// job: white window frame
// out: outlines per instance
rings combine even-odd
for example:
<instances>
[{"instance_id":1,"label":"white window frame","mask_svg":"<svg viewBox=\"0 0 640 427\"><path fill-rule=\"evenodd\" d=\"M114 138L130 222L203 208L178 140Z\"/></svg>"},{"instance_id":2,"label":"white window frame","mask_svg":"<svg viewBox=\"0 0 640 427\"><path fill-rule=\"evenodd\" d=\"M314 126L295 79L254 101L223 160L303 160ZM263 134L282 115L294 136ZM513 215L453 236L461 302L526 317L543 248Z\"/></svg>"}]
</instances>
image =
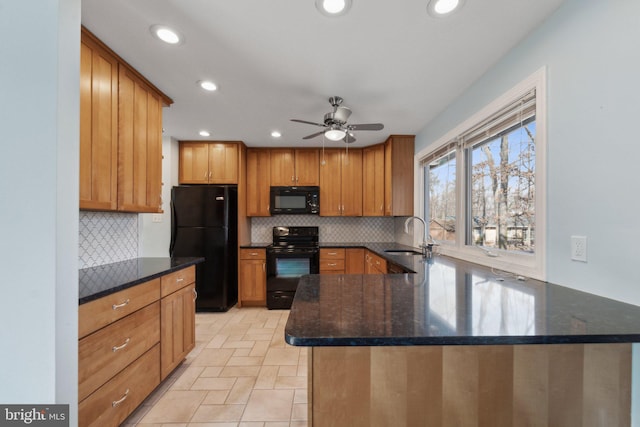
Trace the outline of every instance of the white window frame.
<instances>
[{"instance_id":1,"label":"white window frame","mask_svg":"<svg viewBox=\"0 0 640 427\"><path fill-rule=\"evenodd\" d=\"M419 152L414 157L415 184L414 209L416 215L425 218L425 184L424 169L420 163L432 154L507 105L517 100L532 89L536 91L536 152L535 177L536 181L535 222L535 254L524 254L492 248L488 251L466 244L466 219L468 209L465 202L467 181L465 177L465 162L463 147L457 147L456 195L456 242L438 242L436 249L439 253L515 274L540 280L546 280L546 187L547 144L546 89L546 67L542 67L449 132ZM413 241L417 246L418 240Z\"/></svg>"}]
</instances>

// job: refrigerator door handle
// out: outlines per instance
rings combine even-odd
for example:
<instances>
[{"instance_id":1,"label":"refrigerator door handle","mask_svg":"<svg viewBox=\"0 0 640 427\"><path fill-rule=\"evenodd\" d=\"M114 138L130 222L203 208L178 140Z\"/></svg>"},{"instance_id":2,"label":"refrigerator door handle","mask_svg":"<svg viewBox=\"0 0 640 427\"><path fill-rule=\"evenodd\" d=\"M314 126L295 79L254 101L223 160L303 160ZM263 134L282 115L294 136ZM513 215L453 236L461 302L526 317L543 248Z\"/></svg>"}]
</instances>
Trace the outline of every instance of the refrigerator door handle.
<instances>
[{"instance_id":1,"label":"refrigerator door handle","mask_svg":"<svg viewBox=\"0 0 640 427\"><path fill-rule=\"evenodd\" d=\"M171 199L170 206L172 212L171 223L171 237L169 251L170 256L173 256L174 248L176 239L177 231L177 224L178 222L176 218L177 214L175 203Z\"/></svg>"}]
</instances>

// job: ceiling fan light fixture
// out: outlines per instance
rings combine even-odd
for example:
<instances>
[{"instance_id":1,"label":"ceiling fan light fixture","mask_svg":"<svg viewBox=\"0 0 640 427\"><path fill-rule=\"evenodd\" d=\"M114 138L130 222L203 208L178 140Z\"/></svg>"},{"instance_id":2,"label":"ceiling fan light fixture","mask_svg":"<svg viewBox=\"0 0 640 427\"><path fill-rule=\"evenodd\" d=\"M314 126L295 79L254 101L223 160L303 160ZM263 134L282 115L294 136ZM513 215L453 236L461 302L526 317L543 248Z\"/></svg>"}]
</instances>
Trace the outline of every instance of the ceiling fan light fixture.
<instances>
[{"instance_id":1,"label":"ceiling fan light fixture","mask_svg":"<svg viewBox=\"0 0 640 427\"><path fill-rule=\"evenodd\" d=\"M352 0L315 0L316 7L321 14L332 17L336 16L340 16L346 14L349 10L352 4Z\"/></svg>"},{"instance_id":2,"label":"ceiling fan light fixture","mask_svg":"<svg viewBox=\"0 0 640 427\"><path fill-rule=\"evenodd\" d=\"M152 25L150 29L151 34L158 39L168 44L174 45L178 45L184 43L184 39L179 32L171 28L164 25Z\"/></svg>"},{"instance_id":3,"label":"ceiling fan light fixture","mask_svg":"<svg viewBox=\"0 0 640 427\"><path fill-rule=\"evenodd\" d=\"M329 129L324 132L324 136L328 139L332 141L338 141L344 138L346 134L345 130L332 128L333 129Z\"/></svg>"},{"instance_id":4,"label":"ceiling fan light fixture","mask_svg":"<svg viewBox=\"0 0 640 427\"><path fill-rule=\"evenodd\" d=\"M449 16L460 9L464 2L464 0L430 0L428 4L427 9L428 13L433 17L439 18L442 17Z\"/></svg>"}]
</instances>

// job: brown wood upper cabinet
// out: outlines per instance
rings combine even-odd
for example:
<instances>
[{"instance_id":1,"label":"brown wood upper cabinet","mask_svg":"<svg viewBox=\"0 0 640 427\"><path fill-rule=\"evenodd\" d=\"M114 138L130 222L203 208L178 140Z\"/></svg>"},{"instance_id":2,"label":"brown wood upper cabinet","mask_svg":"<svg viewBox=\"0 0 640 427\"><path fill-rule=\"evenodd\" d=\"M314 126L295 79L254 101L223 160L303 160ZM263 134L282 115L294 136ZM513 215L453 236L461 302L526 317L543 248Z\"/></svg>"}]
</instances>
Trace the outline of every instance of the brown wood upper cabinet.
<instances>
[{"instance_id":1,"label":"brown wood upper cabinet","mask_svg":"<svg viewBox=\"0 0 640 427\"><path fill-rule=\"evenodd\" d=\"M271 186L319 186L319 149L290 149L286 148L282 149L270 149L271 175Z\"/></svg>"},{"instance_id":2,"label":"brown wood upper cabinet","mask_svg":"<svg viewBox=\"0 0 640 427\"><path fill-rule=\"evenodd\" d=\"M385 144L378 144L363 149L363 216L385 216L384 202L385 192L385 177L384 173L385 157Z\"/></svg>"},{"instance_id":3,"label":"brown wood upper cabinet","mask_svg":"<svg viewBox=\"0 0 640 427\"><path fill-rule=\"evenodd\" d=\"M413 198L414 180L414 135L392 135L384 142L385 150L384 175L385 183L384 187L385 191L385 216L409 216L414 214Z\"/></svg>"},{"instance_id":4,"label":"brown wood upper cabinet","mask_svg":"<svg viewBox=\"0 0 640 427\"><path fill-rule=\"evenodd\" d=\"M80 209L117 210L117 168L118 126L117 116L118 100L118 60L95 39L83 30L81 42L80 99Z\"/></svg>"},{"instance_id":5,"label":"brown wood upper cabinet","mask_svg":"<svg viewBox=\"0 0 640 427\"><path fill-rule=\"evenodd\" d=\"M162 124L162 108L171 104L171 100L87 30L82 26L81 39L80 106L80 209L110 211L147 212L161 212Z\"/></svg>"},{"instance_id":6,"label":"brown wood upper cabinet","mask_svg":"<svg viewBox=\"0 0 640 427\"><path fill-rule=\"evenodd\" d=\"M238 155L240 142L188 141L181 141L179 145L179 184L238 184L238 173L239 159Z\"/></svg>"},{"instance_id":7,"label":"brown wood upper cabinet","mask_svg":"<svg viewBox=\"0 0 640 427\"><path fill-rule=\"evenodd\" d=\"M162 170L162 101L157 93L131 71L123 67L119 67L119 89L118 94L119 102L118 113L119 129L118 152L118 210L134 212L161 212Z\"/></svg>"},{"instance_id":8,"label":"brown wood upper cabinet","mask_svg":"<svg viewBox=\"0 0 640 427\"><path fill-rule=\"evenodd\" d=\"M270 149L250 148L247 150L246 163L247 177L246 212L247 216L270 216Z\"/></svg>"},{"instance_id":9,"label":"brown wood upper cabinet","mask_svg":"<svg viewBox=\"0 0 640 427\"><path fill-rule=\"evenodd\" d=\"M362 216L362 185L363 181L362 174L362 149L327 149L324 153L324 163L320 167L320 216Z\"/></svg>"}]
</instances>

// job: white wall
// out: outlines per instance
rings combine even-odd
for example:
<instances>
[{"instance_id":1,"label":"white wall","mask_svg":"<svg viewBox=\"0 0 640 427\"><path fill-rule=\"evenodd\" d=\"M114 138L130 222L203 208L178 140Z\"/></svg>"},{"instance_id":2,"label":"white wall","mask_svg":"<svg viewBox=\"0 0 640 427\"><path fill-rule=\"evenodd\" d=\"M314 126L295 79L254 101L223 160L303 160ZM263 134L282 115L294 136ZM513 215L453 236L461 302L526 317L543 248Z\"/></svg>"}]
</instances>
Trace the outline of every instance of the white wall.
<instances>
[{"instance_id":1,"label":"white wall","mask_svg":"<svg viewBox=\"0 0 640 427\"><path fill-rule=\"evenodd\" d=\"M162 214L139 214L138 217L139 222L138 227L139 232L138 245L138 256L143 257L168 257L171 234L170 223L171 225L171 212L170 208L171 192L171 187L178 184L177 174L178 160L177 141L169 137L164 137L162 144L162 152L163 156L162 165L162 180L163 184L162 191ZM154 222L154 217L159 219L161 222Z\"/></svg>"},{"instance_id":2,"label":"white wall","mask_svg":"<svg viewBox=\"0 0 640 427\"><path fill-rule=\"evenodd\" d=\"M71 425L76 424L77 402L78 205L78 169L80 0L15 1L0 0L0 55L2 62L0 69L0 110L3 138L0 160L0 193L3 199L0 214L2 293L3 308L0 312L0 340L3 344L0 361L0 403L70 403Z\"/></svg>"},{"instance_id":3,"label":"white wall","mask_svg":"<svg viewBox=\"0 0 640 427\"><path fill-rule=\"evenodd\" d=\"M640 271L637 267L640 236L640 180L636 175L640 158L640 143L637 136L637 117L640 112L640 57L639 53L640 29L640 3L636 0L568 0L555 14L488 72L442 114L419 133L416 140L416 151L420 151L542 66L547 66L548 95L548 136L547 240L546 255L548 281L635 304L640 305ZM570 260L570 235L583 235L588 237L588 260L586 264Z\"/></svg>"}]
</instances>

